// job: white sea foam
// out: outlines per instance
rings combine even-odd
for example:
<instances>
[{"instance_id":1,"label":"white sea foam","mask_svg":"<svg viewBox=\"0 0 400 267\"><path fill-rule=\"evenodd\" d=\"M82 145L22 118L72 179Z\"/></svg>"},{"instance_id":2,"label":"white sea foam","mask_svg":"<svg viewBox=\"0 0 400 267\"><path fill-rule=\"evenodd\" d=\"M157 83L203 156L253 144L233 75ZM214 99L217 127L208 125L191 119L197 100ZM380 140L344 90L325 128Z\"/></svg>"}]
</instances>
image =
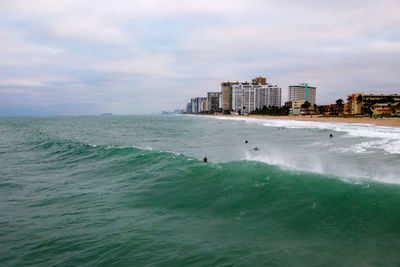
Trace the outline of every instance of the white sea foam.
<instances>
[{"instance_id":1,"label":"white sea foam","mask_svg":"<svg viewBox=\"0 0 400 267\"><path fill-rule=\"evenodd\" d=\"M344 137L353 137L378 138L383 140L379 141L363 142L346 149L342 149L343 152L347 152L351 151L358 153L368 152L371 150L382 149L387 153L396 154L400 154L400 127L377 126L372 124L356 123L323 122L305 121L274 119L261 119L237 117L224 117L208 116L206 117L224 120L229 120L242 121L262 125L268 127L279 127L293 129L305 129L328 130L338 132L345 133ZM340 149L333 149L330 151L340 151Z\"/></svg>"},{"instance_id":2,"label":"white sea foam","mask_svg":"<svg viewBox=\"0 0 400 267\"><path fill-rule=\"evenodd\" d=\"M350 136L371 137L380 138L395 139L400 140L400 127L377 126L372 124L360 123L351 123L329 122L301 121L293 120L271 119L242 118L240 117L225 117L207 116L207 117L219 119L224 120L231 120L244 121L246 122L260 124L267 127L279 127L297 129L309 129L330 130L338 132L342 132L346 133Z\"/></svg>"},{"instance_id":3,"label":"white sea foam","mask_svg":"<svg viewBox=\"0 0 400 267\"><path fill-rule=\"evenodd\" d=\"M378 161L376 166L363 166L351 164L347 164L346 162L335 162L334 164L321 160L322 159L309 154L301 158L281 153L275 150L267 150L260 153L252 153L248 151L245 152L244 160L255 161L261 162L280 167L282 169L288 171L303 171L326 175L326 174L331 175L349 183L363 183L363 181L372 180L387 183L396 184L400 184L400 178L395 167L391 168L377 168L380 164Z\"/></svg>"},{"instance_id":4,"label":"white sea foam","mask_svg":"<svg viewBox=\"0 0 400 267\"><path fill-rule=\"evenodd\" d=\"M277 144L269 142L259 151L245 151L242 159L261 162L277 166L283 169L295 171L303 171L336 176L345 181L355 183L368 179L388 183L400 184L399 172L396 164L400 162L398 156L400 152L400 127L377 126L372 124L303 121L274 119L263 119L236 117L221 117L209 116L215 119L240 121L247 123L268 127L292 129L307 129L319 136L318 131L332 132L335 138L326 140L317 139L312 142L309 137L314 135L307 135L303 142L299 139L297 143L293 141L293 132L288 135L290 141L287 145L283 143Z\"/></svg>"}]
</instances>

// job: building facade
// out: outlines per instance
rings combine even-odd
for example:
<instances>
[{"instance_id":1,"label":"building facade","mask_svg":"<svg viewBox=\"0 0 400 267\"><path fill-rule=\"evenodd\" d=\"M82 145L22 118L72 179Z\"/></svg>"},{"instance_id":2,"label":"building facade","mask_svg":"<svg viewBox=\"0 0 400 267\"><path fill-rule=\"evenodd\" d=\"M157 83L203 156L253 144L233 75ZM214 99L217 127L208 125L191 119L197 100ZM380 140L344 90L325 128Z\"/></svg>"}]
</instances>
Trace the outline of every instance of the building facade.
<instances>
[{"instance_id":1,"label":"building facade","mask_svg":"<svg viewBox=\"0 0 400 267\"><path fill-rule=\"evenodd\" d=\"M238 82L232 82L226 81L228 82L222 82L221 85L221 95L222 101L221 105L222 109L228 111L232 110L232 85L235 85L240 83Z\"/></svg>"},{"instance_id":2,"label":"building facade","mask_svg":"<svg viewBox=\"0 0 400 267\"><path fill-rule=\"evenodd\" d=\"M202 112L207 111L207 98L205 97L196 97L191 99L191 107L192 113L198 113Z\"/></svg>"},{"instance_id":3,"label":"building facade","mask_svg":"<svg viewBox=\"0 0 400 267\"><path fill-rule=\"evenodd\" d=\"M307 83L303 83L298 85L289 86L289 101L300 101L302 100L307 101L313 105L316 103L316 87L309 86Z\"/></svg>"},{"instance_id":4,"label":"building facade","mask_svg":"<svg viewBox=\"0 0 400 267\"><path fill-rule=\"evenodd\" d=\"M277 86L270 85L267 83L263 84L257 83L249 83L245 82L241 83L232 85L232 109L236 112L243 114L247 114L256 109L260 109L264 106L281 106L281 89Z\"/></svg>"},{"instance_id":5,"label":"building facade","mask_svg":"<svg viewBox=\"0 0 400 267\"><path fill-rule=\"evenodd\" d=\"M252 82L253 84L257 84L266 85L267 83L267 79L263 77L259 76L260 77L257 77L253 79L252 78Z\"/></svg>"},{"instance_id":6,"label":"building facade","mask_svg":"<svg viewBox=\"0 0 400 267\"><path fill-rule=\"evenodd\" d=\"M374 104L379 103L389 103L400 102L400 95L396 94L389 94L385 95L381 94L380 95L376 94L370 94L357 93L349 95L348 94L347 102L348 100L347 106L346 113L351 114L362 114L363 112L363 107L368 105L371 106Z\"/></svg>"},{"instance_id":7,"label":"building facade","mask_svg":"<svg viewBox=\"0 0 400 267\"><path fill-rule=\"evenodd\" d=\"M186 107L186 111L187 113L191 113L192 111L192 105L190 101L189 103L187 103Z\"/></svg>"},{"instance_id":8,"label":"building facade","mask_svg":"<svg viewBox=\"0 0 400 267\"><path fill-rule=\"evenodd\" d=\"M391 113L395 113L395 108L393 108L389 105L385 103L377 103L372 106L372 110L374 114L379 115L390 115Z\"/></svg>"},{"instance_id":9,"label":"building facade","mask_svg":"<svg viewBox=\"0 0 400 267\"><path fill-rule=\"evenodd\" d=\"M210 111L214 111L214 112L219 110L220 106L220 98L222 93L220 92L208 92L207 95L207 110Z\"/></svg>"},{"instance_id":10,"label":"building facade","mask_svg":"<svg viewBox=\"0 0 400 267\"><path fill-rule=\"evenodd\" d=\"M292 115L300 115L301 111L301 104L302 106L305 102L305 100L300 100L298 101L289 101L285 102L285 106L289 108L289 114Z\"/></svg>"}]
</instances>

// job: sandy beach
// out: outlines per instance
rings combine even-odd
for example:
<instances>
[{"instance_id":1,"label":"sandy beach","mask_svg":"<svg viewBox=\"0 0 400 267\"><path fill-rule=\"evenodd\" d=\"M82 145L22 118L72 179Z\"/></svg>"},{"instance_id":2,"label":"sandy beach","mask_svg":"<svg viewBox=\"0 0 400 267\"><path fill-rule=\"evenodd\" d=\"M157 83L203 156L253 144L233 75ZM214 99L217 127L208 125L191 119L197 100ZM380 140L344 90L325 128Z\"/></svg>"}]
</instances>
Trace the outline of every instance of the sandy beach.
<instances>
[{"instance_id":1,"label":"sandy beach","mask_svg":"<svg viewBox=\"0 0 400 267\"><path fill-rule=\"evenodd\" d=\"M400 118L377 118L377 119L366 117L337 117L315 116L317 115L309 116L310 115L304 116L278 116L256 115L245 115L241 116L237 115L214 115L217 116L229 116L227 117L233 116L246 118L271 119L291 120L304 121L327 122L351 123L359 123L372 124L382 126L387 126L400 127Z\"/></svg>"}]
</instances>

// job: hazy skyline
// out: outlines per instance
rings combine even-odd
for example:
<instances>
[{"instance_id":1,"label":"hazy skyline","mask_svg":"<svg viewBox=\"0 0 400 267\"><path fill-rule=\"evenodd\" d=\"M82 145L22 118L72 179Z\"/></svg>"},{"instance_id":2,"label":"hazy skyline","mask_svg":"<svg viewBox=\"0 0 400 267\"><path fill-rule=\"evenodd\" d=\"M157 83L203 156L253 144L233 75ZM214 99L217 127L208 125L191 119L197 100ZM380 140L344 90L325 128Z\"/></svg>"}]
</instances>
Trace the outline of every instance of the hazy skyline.
<instances>
[{"instance_id":1,"label":"hazy skyline","mask_svg":"<svg viewBox=\"0 0 400 267\"><path fill-rule=\"evenodd\" d=\"M220 91L220 81L248 81L260 75L282 88L282 102L287 100L287 86L305 82L317 87L317 104L327 104L354 92L377 93L400 93L400 6L398 1L320 1L316 0L302 1L281 0L277 1L154 1L102 1L60 0L16 1L0 0L0 116L21 115L60 115L97 114L110 111L116 114L139 114L184 108L190 97L205 96L207 91Z\"/></svg>"}]
</instances>

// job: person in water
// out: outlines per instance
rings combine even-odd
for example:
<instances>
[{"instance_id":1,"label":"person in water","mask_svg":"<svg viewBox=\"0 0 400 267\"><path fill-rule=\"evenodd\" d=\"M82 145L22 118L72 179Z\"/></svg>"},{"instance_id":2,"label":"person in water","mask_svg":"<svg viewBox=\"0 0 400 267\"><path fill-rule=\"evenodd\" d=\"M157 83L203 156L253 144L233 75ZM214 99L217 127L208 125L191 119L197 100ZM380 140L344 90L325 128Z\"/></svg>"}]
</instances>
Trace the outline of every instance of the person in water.
<instances>
[{"instance_id":1,"label":"person in water","mask_svg":"<svg viewBox=\"0 0 400 267\"><path fill-rule=\"evenodd\" d=\"M248 142L248 140L245 140L246 145Z\"/></svg>"},{"instance_id":2,"label":"person in water","mask_svg":"<svg viewBox=\"0 0 400 267\"><path fill-rule=\"evenodd\" d=\"M330 135L331 139L333 136L331 133Z\"/></svg>"},{"instance_id":3,"label":"person in water","mask_svg":"<svg viewBox=\"0 0 400 267\"><path fill-rule=\"evenodd\" d=\"M254 150L259 150L259 148L257 147L255 147Z\"/></svg>"},{"instance_id":4,"label":"person in water","mask_svg":"<svg viewBox=\"0 0 400 267\"><path fill-rule=\"evenodd\" d=\"M204 157L203 160L203 162L207 162L207 157Z\"/></svg>"}]
</instances>

